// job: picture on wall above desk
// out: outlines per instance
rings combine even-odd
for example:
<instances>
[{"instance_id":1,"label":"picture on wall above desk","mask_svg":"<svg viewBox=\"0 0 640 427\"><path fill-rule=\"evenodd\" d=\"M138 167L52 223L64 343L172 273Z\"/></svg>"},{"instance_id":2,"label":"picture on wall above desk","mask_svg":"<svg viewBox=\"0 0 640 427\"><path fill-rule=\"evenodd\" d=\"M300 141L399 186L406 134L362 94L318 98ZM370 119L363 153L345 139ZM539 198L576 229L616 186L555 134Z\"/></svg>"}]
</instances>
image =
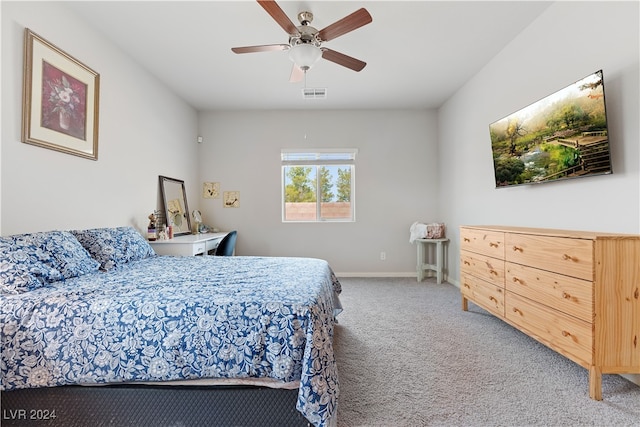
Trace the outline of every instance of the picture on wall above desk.
<instances>
[{"instance_id":1,"label":"picture on wall above desk","mask_svg":"<svg viewBox=\"0 0 640 427\"><path fill-rule=\"evenodd\" d=\"M224 207L227 208L239 208L240 206L240 202L239 198L240 196L239 191L225 191L223 196L224 200Z\"/></svg>"},{"instance_id":2,"label":"picture on wall above desk","mask_svg":"<svg viewBox=\"0 0 640 427\"><path fill-rule=\"evenodd\" d=\"M25 29L25 40L22 135L22 142L90 159L97 160L98 139L99 74L28 29Z\"/></svg>"},{"instance_id":3,"label":"picture on wall above desk","mask_svg":"<svg viewBox=\"0 0 640 427\"><path fill-rule=\"evenodd\" d=\"M220 191L219 193L220 183L218 182L204 182L203 185L203 198L211 198L216 199L220 197Z\"/></svg>"}]
</instances>

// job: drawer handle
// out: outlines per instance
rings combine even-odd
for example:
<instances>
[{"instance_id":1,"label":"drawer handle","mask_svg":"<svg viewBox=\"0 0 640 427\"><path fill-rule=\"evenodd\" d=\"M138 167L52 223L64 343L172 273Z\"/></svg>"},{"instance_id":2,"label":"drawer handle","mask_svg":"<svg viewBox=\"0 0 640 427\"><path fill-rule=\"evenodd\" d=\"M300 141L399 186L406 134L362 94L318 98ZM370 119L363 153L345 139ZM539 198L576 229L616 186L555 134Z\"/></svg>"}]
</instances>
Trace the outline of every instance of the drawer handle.
<instances>
[{"instance_id":1,"label":"drawer handle","mask_svg":"<svg viewBox=\"0 0 640 427\"><path fill-rule=\"evenodd\" d=\"M470 242L470 239L465 237L463 239L464 242Z\"/></svg>"},{"instance_id":2,"label":"drawer handle","mask_svg":"<svg viewBox=\"0 0 640 427\"><path fill-rule=\"evenodd\" d=\"M490 300L495 302L497 305L498 301L495 297L491 296L490 296L489 300L490 298Z\"/></svg>"},{"instance_id":3,"label":"drawer handle","mask_svg":"<svg viewBox=\"0 0 640 427\"><path fill-rule=\"evenodd\" d=\"M489 246L492 247L498 248L500 246L497 243L491 242L490 241Z\"/></svg>"},{"instance_id":4,"label":"drawer handle","mask_svg":"<svg viewBox=\"0 0 640 427\"><path fill-rule=\"evenodd\" d=\"M567 331L564 330L561 332L564 337L566 337L571 336L571 333Z\"/></svg>"},{"instance_id":5,"label":"drawer handle","mask_svg":"<svg viewBox=\"0 0 640 427\"><path fill-rule=\"evenodd\" d=\"M493 275L498 276L498 274L496 270L491 269L490 268L489 273Z\"/></svg>"},{"instance_id":6,"label":"drawer handle","mask_svg":"<svg viewBox=\"0 0 640 427\"><path fill-rule=\"evenodd\" d=\"M566 299L570 299L571 297L571 295L566 292L563 291L562 296L562 297Z\"/></svg>"},{"instance_id":7,"label":"drawer handle","mask_svg":"<svg viewBox=\"0 0 640 427\"><path fill-rule=\"evenodd\" d=\"M522 253L523 252L523 248L517 246L513 246L513 251L517 251Z\"/></svg>"},{"instance_id":8,"label":"drawer handle","mask_svg":"<svg viewBox=\"0 0 640 427\"><path fill-rule=\"evenodd\" d=\"M464 283L463 286L469 289L470 289L470 286L468 284Z\"/></svg>"},{"instance_id":9,"label":"drawer handle","mask_svg":"<svg viewBox=\"0 0 640 427\"><path fill-rule=\"evenodd\" d=\"M514 281L512 282L523 284L523 281L517 277L514 276L512 280Z\"/></svg>"},{"instance_id":10,"label":"drawer handle","mask_svg":"<svg viewBox=\"0 0 640 427\"><path fill-rule=\"evenodd\" d=\"M512 310L513 312L518 314L522 316L523 315L522 311L517 308L514 307Z\"/></svg>"},{"instance_id":11,"label":"drawer handle","mask_svg":"<svg viewBox=\"0 0 640 427\"><path fill-rule=\"evenodd\" d=\"M470 266L471 265L468 261L464 260L466 261L463 261L464 265L469 265Z\"/></svg>"},{"instance_id":12,"label":"drawer handle","mask_svg":"<svg viewBox=\"0 0 640 427\"><path fill-rule=\"evenodd\" d=\"M578 259L571 256L567 254L563 254L563 260L575 261L576 263L578 260Z\"/></svg>"}]
</instances>

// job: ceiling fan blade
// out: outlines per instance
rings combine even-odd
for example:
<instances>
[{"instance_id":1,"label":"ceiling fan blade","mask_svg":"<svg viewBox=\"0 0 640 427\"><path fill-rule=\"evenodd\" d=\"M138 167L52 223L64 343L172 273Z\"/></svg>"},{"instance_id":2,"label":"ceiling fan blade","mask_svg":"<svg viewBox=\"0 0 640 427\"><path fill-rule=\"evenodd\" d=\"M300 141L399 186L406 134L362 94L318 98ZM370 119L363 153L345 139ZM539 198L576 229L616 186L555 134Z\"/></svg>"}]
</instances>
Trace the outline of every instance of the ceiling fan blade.
<instances>
[{"instance_id":1,"label":"ceiling fan blade","mask_svg":"<svg viewBox=\"0 0 640 427\"><path fill-rule=\"evenodd\" d=\"M251 53L256 52L279 51L286 50L291 47L287 44L273 44L269 45L258 45L254 46L236 47L230 49L236 54Z\"/></svg>"},{"instance_id":2,"label":"ceiling fan blade","mask_svg":"<svg viewBox=\"0 0 640 427\"><path fill-rule=\"evenodd\" d=\"M271 0L257 0L258 2L265 10L284 30L288 34L292 35L300 33L296 26L287 16L284 12L275 1Z\"/></svg>"},{"instance_id":3,"label":"ceiling fan blade","mask_svg":"<svg viewBox=\"0 0 640 427\"><path fill-rule=\"evenodd\" d=\"M333 50L326 48L322 48L322 58L351 69L357 72L361 71L366 65L366 63L357 59Z\"/></svg>"},{"instance_id":4,"label":"ceiling fan blade","mask_svg":"<svg viewBox=\"0 0 640 427\"><path fill-rule=\"evenodd\" d=\"M292 83L296 83L302 81L304 76L304 72L301 68L294 64L293 65L289 81Z\"/></svg>"},{"instance_id":5,"label":"ceiling fan blade","mask_svg":"<svg viewBox=\"0 0 640 427\"><path fill-rule=\"evenodd\" d=\"M322 41L329 41L372 22L372 18L366 9L362 8L319 31L318 36Z\"/></svg>"}]
</instances>

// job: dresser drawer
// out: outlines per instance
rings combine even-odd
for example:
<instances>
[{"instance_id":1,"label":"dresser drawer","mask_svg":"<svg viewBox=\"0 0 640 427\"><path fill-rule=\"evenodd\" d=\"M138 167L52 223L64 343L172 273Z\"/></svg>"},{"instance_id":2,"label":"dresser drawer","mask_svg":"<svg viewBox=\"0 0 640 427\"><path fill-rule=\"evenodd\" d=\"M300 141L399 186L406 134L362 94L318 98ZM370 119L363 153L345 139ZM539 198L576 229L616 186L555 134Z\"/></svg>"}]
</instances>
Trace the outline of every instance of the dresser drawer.
<instances>
[{"instance_id":1,"label":"dresser drawer","mask_svg":"<svg viewBox=\"0 0 640 427\"><path fill-rule=\"evenodd\" d=\"M506 290L513 292L547 306L555 308L560 311L579 318L587 322L593 322L593 286L592 282L534 268L512 263L506 263Z\"/></svg>"},{"instance_id":2,"label":"dresser drawer","mask_svg":"<svg viewBox=\"0 0 640 427\"><path fill-rule=\"evenodd\" d=\"M505 234L505 257L506 261L534 267L591 281L594 279L593 250L593 240L509 233Z\"/></svg>"},{"instance_id":3,"label":"dresser drawer","mask_svg":"<svg viewBox=\"0 0 640 427\"><path fill-rule=\"evenodd\" d=\"M460 230L460 236L461 240L460 249L481 254L500 259L504 259L504 233L500 232L477 229L466 228L462 227Z\"/></svg>"},{"instance_id":4,"label":"dresser drawer","mask_svg":"<svg viewBox=\"0 0 640 427\"><path fill-rule=\"evenodd\" d=\"M593 339L592 324L564 314L519 296L511 292L506 292L505 299L505 317L514 324L531 334L535 338L551 348L584 365L590 365L592 361L592 351Z\"/></svg>"},{"instance_id":5,"label":"dresser drawer","mask_svg":"<svg viewBox=\"0 0 640 427\"><path fill-rule=\"evenodd\" d=\"M461 253L461 261L460 263L462 272L479 278L492 283L500 287L504 287L505 271L505 262L502 260L462 250Z\"/></svg>"},{"instance_id":6,"label":"dresser drawer","mask_svg":"<svg viewBox=\"0 0 640 427\"><path fill-rule=\"evenodd\" d=\"M504 318L504 292L503 288L497 286L466 274L461 274L461 294L466 298L470 299L479 306L496 315Z\"/></svg>"}]
</instances>

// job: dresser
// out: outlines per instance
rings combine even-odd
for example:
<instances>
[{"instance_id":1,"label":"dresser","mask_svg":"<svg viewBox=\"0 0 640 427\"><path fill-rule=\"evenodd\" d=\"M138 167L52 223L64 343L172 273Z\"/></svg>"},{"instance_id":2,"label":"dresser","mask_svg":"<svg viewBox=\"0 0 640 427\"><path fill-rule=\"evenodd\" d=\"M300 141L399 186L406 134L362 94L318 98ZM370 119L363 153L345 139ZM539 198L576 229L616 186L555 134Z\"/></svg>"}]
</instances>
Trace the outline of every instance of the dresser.
<instances>
[{"instance_id":1,"label":"dresser","mask_svg":"<svg viewBox=\"0 0 640 427\"><path fill-rule=\"evenodd\" d=\"M460 231L460 285L463 310L468 311L468 300L479 306L588 370L589 376L589 394L592 399L602 400L602 374L640 373L640 236L579 231L498 226L461 226Z\"/></svg>"},{"instance_id":2,"label":"dresser","mask_svg":"<svg viewBox=\"0 0 640 427\"><path fill-rule=\"evenodd\" d=\"M158 255L189 256L202 255L207 254L211 251L215 250L222 238L226 236L227 232L216 232L218 233L192 234L176 236L172 239L151 241L149 243Z\"/></svg>"}]
</instances>

